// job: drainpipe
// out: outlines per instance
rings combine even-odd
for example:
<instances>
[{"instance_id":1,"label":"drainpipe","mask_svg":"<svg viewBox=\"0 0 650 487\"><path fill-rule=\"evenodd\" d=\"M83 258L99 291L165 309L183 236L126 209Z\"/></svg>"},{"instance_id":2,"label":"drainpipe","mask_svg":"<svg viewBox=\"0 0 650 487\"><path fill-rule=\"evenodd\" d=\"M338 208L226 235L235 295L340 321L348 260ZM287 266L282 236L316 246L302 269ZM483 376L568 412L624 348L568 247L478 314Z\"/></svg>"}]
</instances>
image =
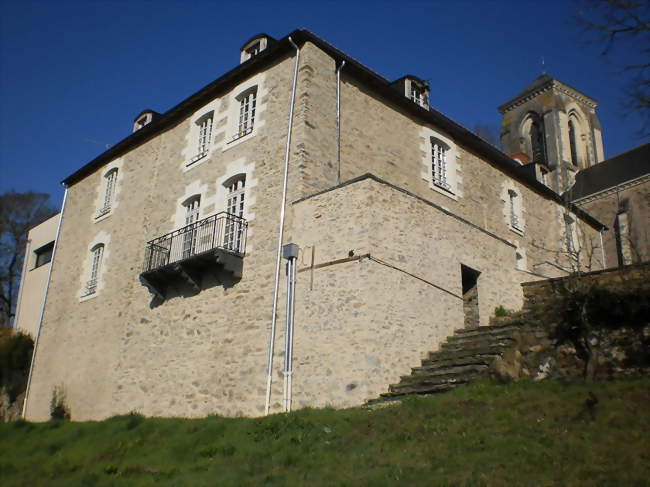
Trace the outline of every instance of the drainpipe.
<instances>
[{"instance_id":1,"label":"drainpipe","mask_svg":"<svg viewBox=\"0 0 650 487\"><path fill-rule=\"evenodd\" d=\"M44 315L47 299L49 293L50 281L52 272L55 262L55 258L59 243L60 232L67 200L68 191L68 187L64 184L64 194L61 212L56 232L55 241L52 253L51 264L48 272L45 291L45 294L40 314L38 326L36 332L36 339L34 345L30 366L21 416L24 420L26 412L26 408L29 395L35 361Z\"/></svg>"},{"instance_id":2,"label":"drainpipe","mask_svg":"<svg viewBox=\"0 0 650 487\"><path fill-rule=\"evenodd\" d=\"M340 75L341 71L345 64L345 60L343 60L336 70L336 79L337 77L336 86L336 116L337 138L337 168L338 166L337 184L340 184L341 180L341 134L340 111L341 104L340 97L341 93L340 84Z\"/></svg>"},{"instance_id":3,"label":"drainpipe","mask_svg":"<svg viewBox=\"0 0 650 487\"><path fill-rule=\"evenodd\" d=\"M290 412L291 408L292 388L293 331L294 327L296 278L297 259L299 252L299 247L295 244L291 243L283 246L283 257L288 260L286 268L287 274L286 315L285 344L284 372L284 385L283 389L284 407L284 412Z\"/></svg>"},{"instance_id":4,"label":"drainpipe","mask_svg":"<svg viewBox=\"0 0 650 487\"><path fill-rule=\"evenodd\" d=\"M279 226L277 250L273 302L272 317L267 368L267 380L265 410L265 415L269 415L273 366L273 358L277 317L277 306L279 287L281 257L285 215L285 210L287 194L288 178L288 168L290 152L293 118L297 80L298 69L300 58L300 49L289 36L288 40L296 51L296 58L293 77L292 90L288 123L288 131L284 165L284 176L280 218Z\"/></svg>"},{"instance_id":5,"label":"drainpipe","mask_svg":"<svg viewBox=\"0 0 650 487\"><path fill-rule=\"evenodd\" d=\"M603 231L601 228L599 231L600 242L601 252L601 258L602 268L606 270L606 262L604 246L603 239Z\"/></svg>"}]
</instances>

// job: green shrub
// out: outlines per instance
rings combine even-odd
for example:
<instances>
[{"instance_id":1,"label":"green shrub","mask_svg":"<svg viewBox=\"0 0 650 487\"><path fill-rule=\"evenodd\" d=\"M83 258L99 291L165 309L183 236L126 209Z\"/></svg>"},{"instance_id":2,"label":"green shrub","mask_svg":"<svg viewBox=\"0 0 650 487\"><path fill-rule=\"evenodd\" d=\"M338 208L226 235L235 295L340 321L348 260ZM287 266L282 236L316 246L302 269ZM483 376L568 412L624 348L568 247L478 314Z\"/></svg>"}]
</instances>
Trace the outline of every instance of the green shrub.
<instances>
[{"instance_id":1,"label":"green shrub","mask_svg":"<svg viewBox=\"0 0 650 487\"><path fill-rule=\"evenodd\" d=\"M514 311L505 308L501 305L497 306L494 311L494 316L498 318L499 317L505 317L510 316L513 312Z\"/></svg>"},{"instance_id":2,"label":"green shrub","mask_svg":"<svg viewBox=\"0 0 650 487\"><path fill-rule=\"evenodd\" d=\"M26 383L30 366L33 348L33 339L28 335L18 332L0 338L0 388L4 388L8 393L12 402L25 390Z\"/></svg>"},{"instance_id":3,"label":"green shrub","mask_svg":"<svg viewBox=\"0 0 650 487\"><path fill-rule=\"evenodd\" d=\"M65 392L63 386L56 386L53 391L53 393L50 405L50 416L51 420L70 420L70 413L65 401Z\"/></svg>"}]
</instances>

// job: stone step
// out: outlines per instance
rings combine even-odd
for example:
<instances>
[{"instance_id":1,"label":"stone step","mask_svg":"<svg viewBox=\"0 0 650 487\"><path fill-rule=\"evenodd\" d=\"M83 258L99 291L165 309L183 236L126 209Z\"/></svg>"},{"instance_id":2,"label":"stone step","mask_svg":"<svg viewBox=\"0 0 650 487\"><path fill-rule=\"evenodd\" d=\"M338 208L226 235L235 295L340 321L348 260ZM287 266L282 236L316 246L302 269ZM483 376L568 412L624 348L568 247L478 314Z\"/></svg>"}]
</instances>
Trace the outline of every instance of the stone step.
<instances>
[{"instance_id":1,"label":"stone step","mask_svg":"<svg viewBox=\"0 0 650 487\"><path fill-rule=\"evenodd\" d=\"M479 360L492 360L497 357L502 355L502 350L485 353L479 353L469 350L468 351L463 350L459 351L446 351L430 352L428 357L422 361L421 366L433 365L435 363L439 363L448 362L449 364L454 363L462 364L465 361L476 359Z\"/></svg>"},{"instance_id":2,"label":"stone step","mask_svg":"<svg viewBox=\"0 0 650 487\"><path fill-rule=\"evenodd\" d=\"M488 363L471 363L467 364L463 364L443 365L439 364L412 368L411 375L401 377L401 381L424 377L430 377L455 373L478 372L486 370L490 367Z\"/></svg>"},{"instance_id":3,"label":"stone step","mask_svg":"<svg viewBox=\"0 0 650 487\"><path fill-rule=\"evenodd\" d=\"M453 336L488 336L502 333L507 332L514 332L522 328L522 324L508 324L506 325L497 325L483 326L475 328L468 328L456 330Z\"/></svg>"},{"instance_id":4,"label":"stone step","mask_svg":"<svg viewBox=\"0 0 650 487\"><path fill-rule=\"evenodd\" d=\"M464 384L459 383L457 384L447 384L433 387L429 387L416 390L409 392L388 392L380 394L380 398L376 400L372 401L368 401L367 404L378 402L382 402L393 401L399 400L410 394L426 395L446 392Z\"/></svg>"},{"instance_id":5,"label":"stone step","mask_svg":"<svg viewBox=\"0 0 650 487\"><path fill-rule=\"evenodd\" d=\"M481 372L474 372L451 374L436 376L418 376L412 380L404 381L389 386L389 391L394 392L415 387L426 387L438 385L465 383L477 377L482 374L482 370Z\"/></svg>"},{"instance_id":6,"label":"stone step","mask_svg":"<svg viewBox=\"0 0 650 487\"><path fill-rule=\"evenodd\" d=\"M467 351L471 351L477 353L490 353L498 351L502 351L507 347L515 343L515 340L510 338L502 338L504 339L479 341L475 342L459 344L451 343L443 343L440 352Z\"/></svg>"},{"instance_id":7,"label":"stone step","mask_svg":"<svg viewBox=\"0 0 650 487\"><path fill-rule=\"evenodd\" d=\"M485 341L507 339L512 339L517 331L514 330L502 330L501 332L490 334L481 333L479 334L471 334L455 335L447 339L446 343L459 344L466 344L479 341Z\"/></svg>"},{"instance_id":8,"label":"stone step","mask_svg":"<svg viewBox=\"0 0 650 487\"><path fill-rule=\"evenodd\" d=\"M468 383L472 378L469 377L455 380L450 380L446 382L426 383L409 384L400 387L392 386L389 387L389 394L397 395L412 394L427 394L447 391L448 390L459 385ZM381 397L386 397L383 393Z\"/></svg>"}]
</instances>

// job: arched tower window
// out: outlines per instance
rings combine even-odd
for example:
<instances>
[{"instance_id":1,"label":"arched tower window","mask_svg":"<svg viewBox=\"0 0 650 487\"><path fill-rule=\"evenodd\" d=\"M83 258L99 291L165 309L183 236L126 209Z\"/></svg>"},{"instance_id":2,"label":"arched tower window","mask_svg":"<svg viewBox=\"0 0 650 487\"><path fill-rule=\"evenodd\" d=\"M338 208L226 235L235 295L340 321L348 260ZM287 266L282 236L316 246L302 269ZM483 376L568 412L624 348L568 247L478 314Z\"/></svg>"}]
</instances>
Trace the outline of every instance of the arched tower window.
<instances>
[{"instance_id":1,"label":"arched tower window","mask_svg":"<svg viewBox=\"0 0 650 487\"><path fill-rule=\"evenodd\" d=\"M569 120L568 124L569 130L569 142L570 146L571 162L574 166L578 166L578 158L576 136L576 131L575 124L573 120Z\"/></svg>"},{"instance_id":2,"label":"arched tower window","mask_svg":"<svg viewBox=\"0 0 650 487\"><path fill-rule=\"evenodd\" d=\"M533 162L546 164L546 159L544 139L544 129L541 120L533 119L529 129L529 133Z\"/></svg>"}]
</instances>

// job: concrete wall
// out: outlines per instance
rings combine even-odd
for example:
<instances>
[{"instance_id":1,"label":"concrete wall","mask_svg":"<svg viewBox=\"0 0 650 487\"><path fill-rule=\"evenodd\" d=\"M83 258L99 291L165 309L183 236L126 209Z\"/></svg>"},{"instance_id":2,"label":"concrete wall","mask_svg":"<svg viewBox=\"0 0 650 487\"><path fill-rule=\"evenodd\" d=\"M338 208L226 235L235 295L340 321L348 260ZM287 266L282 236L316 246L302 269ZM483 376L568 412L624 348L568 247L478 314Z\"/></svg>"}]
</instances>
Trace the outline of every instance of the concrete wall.
<instances>
[{"instance_id":1,"label":"concrete wall","mask_svg":"<svg viewBox=\"0 0 650 487\"><path fill-rule=\"evenodd\" d=\"M97 419L131 411L160 416L261 415L264 411L268 342L271 319L277 234L294 57L282 60L238 85L229 88L186 119L70 187L41 335L27 407L28 419L47 420L53 388L62 385L74 420ZM301 52L290 167L288 202L300 201L288 207L285 240L300 244L304 254L315 246L317 265L354 254L369 253L399 268L395 270L371 259L314 270L314 289L305 290L307 271L301 271L297 309L295 396L297 405L353 405L379 393L461 324L460 262L482 272L479 287L480 319L484 325L495 306L517 307L521 302L519 282L558 272L543 263L561 243L562 234L555 225L564 209L525 187L477 155L458 146L458 193L454 200L432 189L424 177L431 157L422 147L432 127L425 127L347 79L343 87L343 181L370 171L398 188L368 179L298 201L337 184L334 60L308 42ZM246 174L246 217L249 227L242 279L219 284L207 276L197 296L178 291L157 306L139 280L146 242L183 226L183 200L201 194L201 219L225 209L225 181L233 175ZM235 96L252 83L258 83L258 111L253 133L228 144L236 123ZM106 245L98 293L81 299L92 246L101 240ZM198 119L213 112L213 141L207 157L190 166ZM509 229L503 193L515 184L523 197L524 232L514 233ZM115 204L107 216L96 218L104 174L111 164L119 168ZM271 411L280 411L283 338L281 329L277 336ZM284 280L281 276L278 324L284 324ZM527 265L515 271L515 247L527 256Z\"/></svg>"},{"instance_id":2,"label":"concrete wall","mask_svg":"<svg viewBox=\"0 0 650 487\"><path fill-rule=\"evenodd\" d=\"M17 304L14 328L35 338L37 331L44 302L48 276L51 262L36 267L36 256L35 251L48 244L54 242L59 218L59 213L29 231L26 244L24 266L20 284L19 298Z\"/></svg>"}]
</instances>

